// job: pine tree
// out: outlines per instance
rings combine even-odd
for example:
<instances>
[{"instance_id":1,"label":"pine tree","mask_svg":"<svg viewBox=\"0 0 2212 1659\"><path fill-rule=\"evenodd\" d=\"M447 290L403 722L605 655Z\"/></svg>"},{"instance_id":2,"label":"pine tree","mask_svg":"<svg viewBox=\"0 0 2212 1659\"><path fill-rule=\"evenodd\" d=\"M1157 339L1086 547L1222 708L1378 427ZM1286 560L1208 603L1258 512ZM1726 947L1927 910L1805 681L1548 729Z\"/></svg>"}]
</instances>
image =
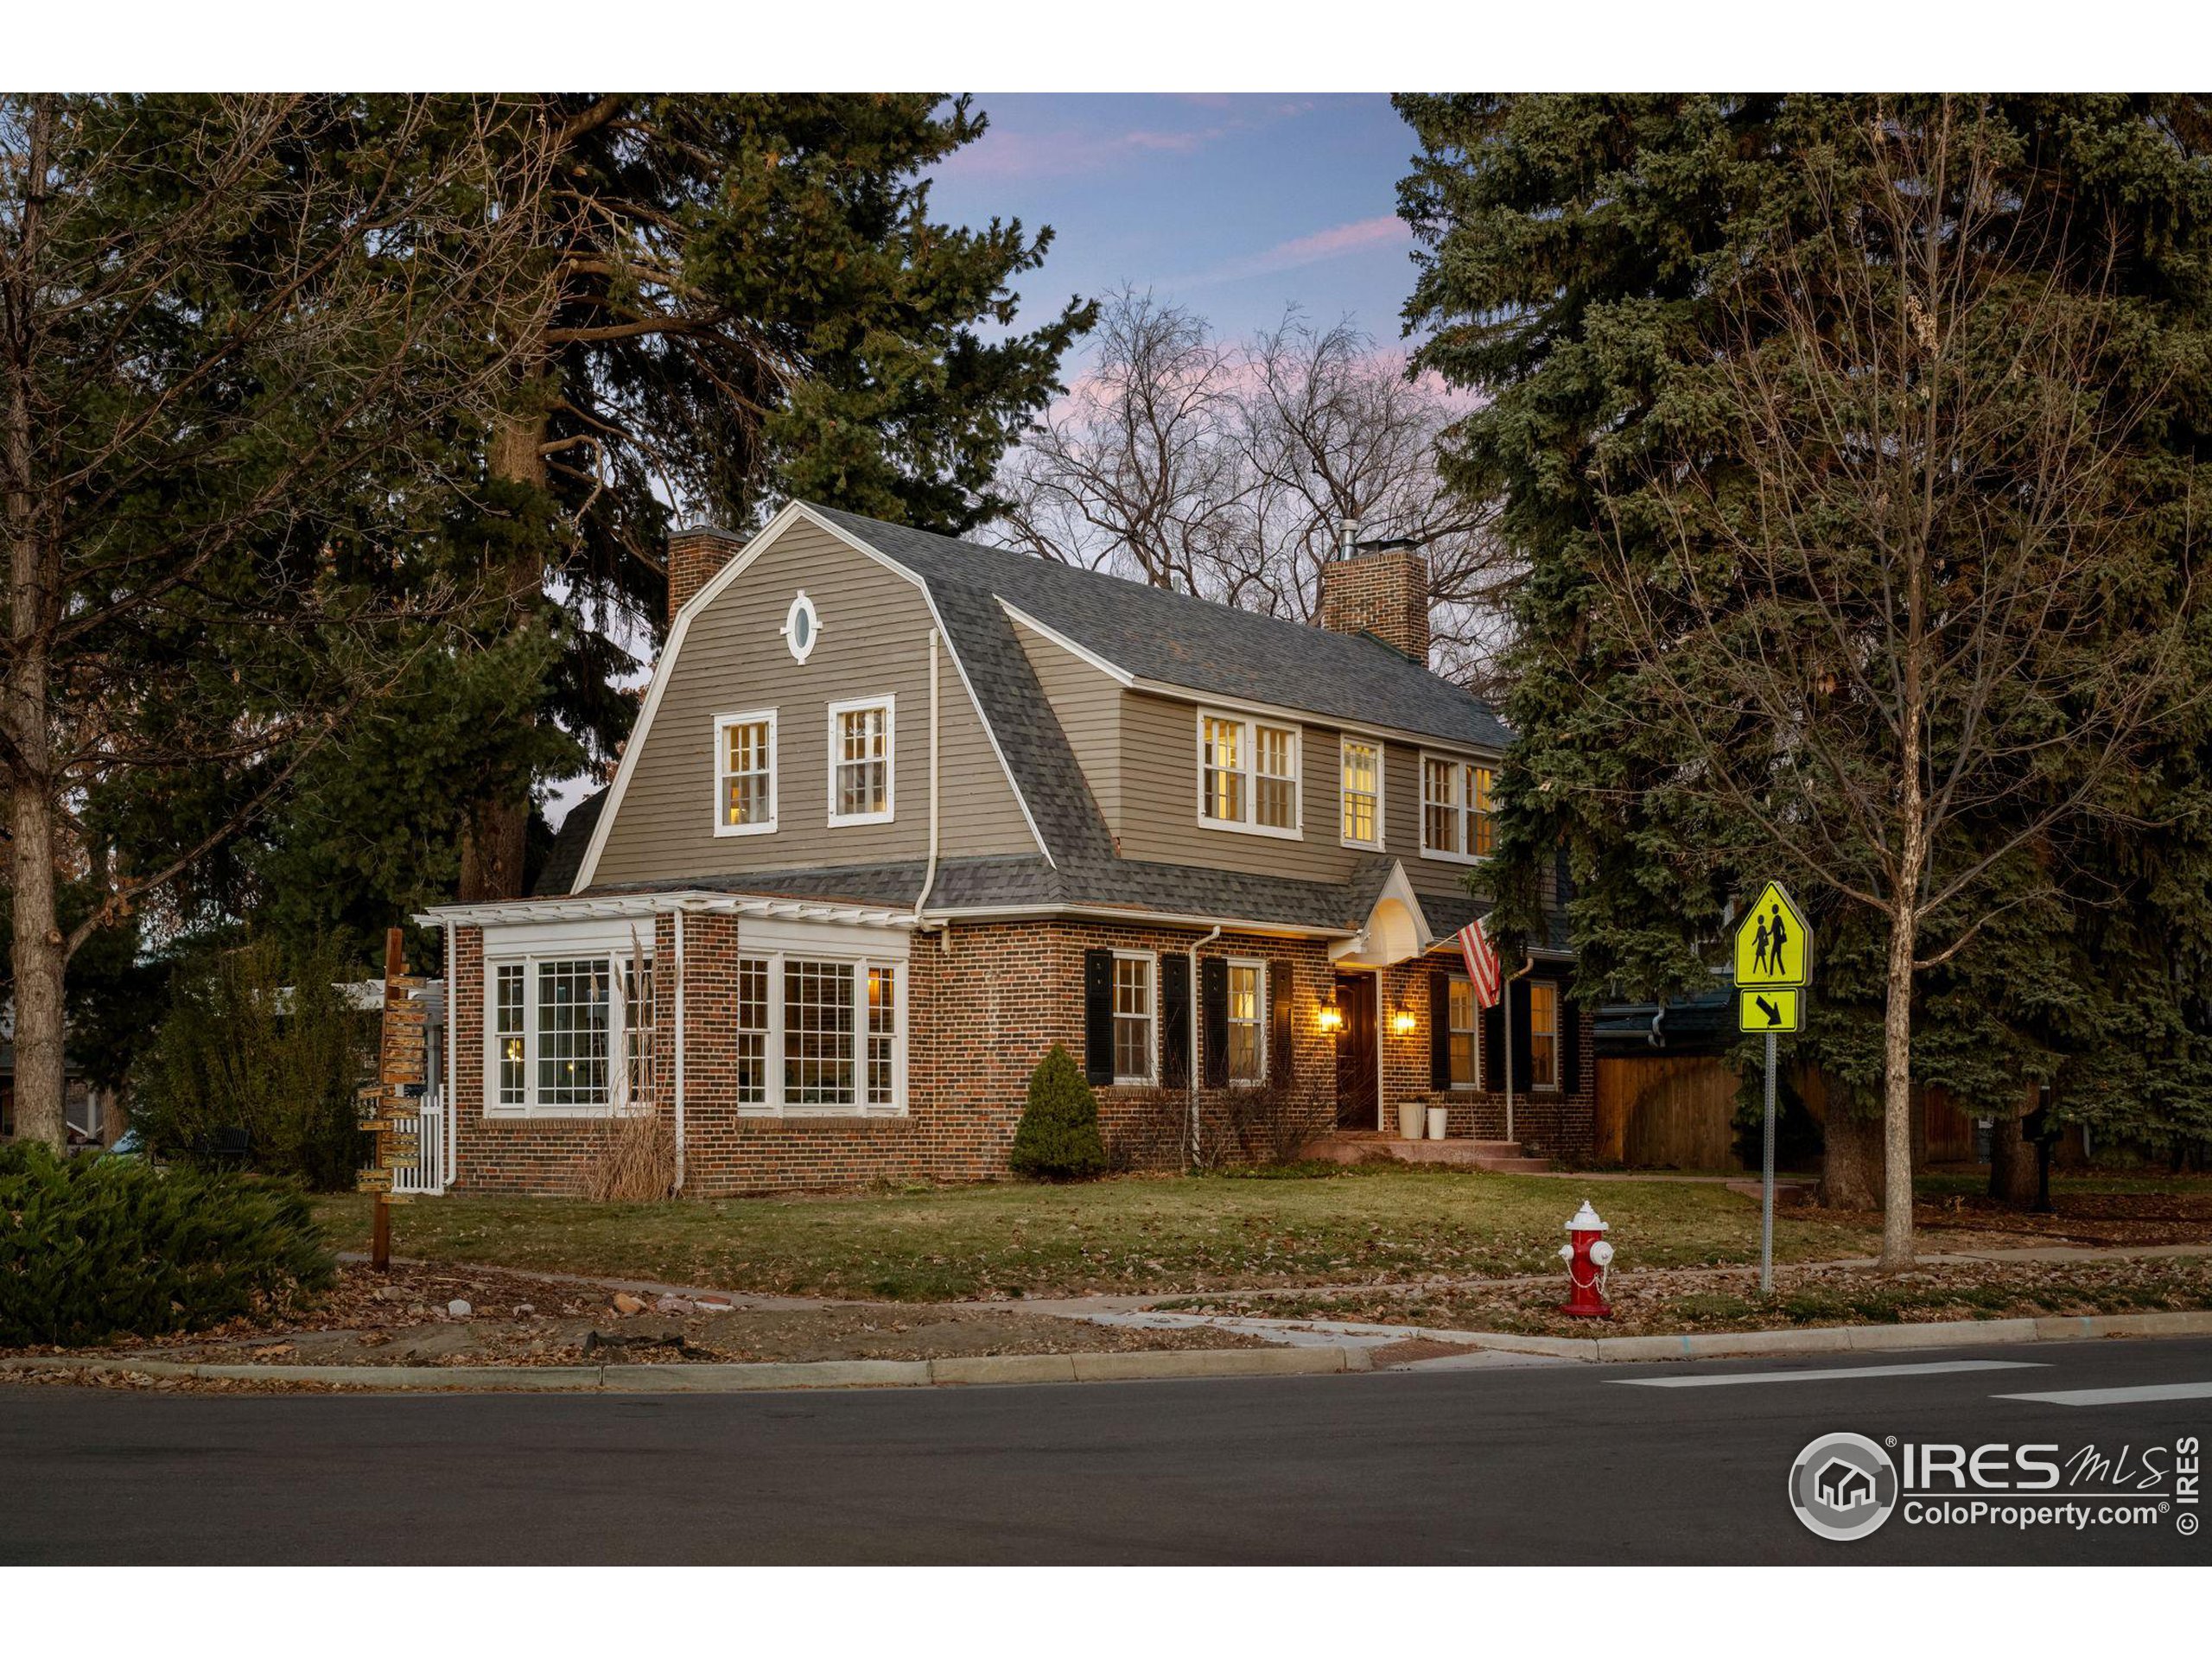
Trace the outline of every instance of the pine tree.
<instances>
[{"instance_id":1,"label":"pine tree","mask_svg":"<svg viewBox=\"0 0 2212 1659\"><path fill-rule=\"evenodd\" d=\"M1100 1132L1096 1101L1090 1084L1064 1046L1056 1043L1033 1071L1028 1082L1026 1109L1018 1125L1010 1155L1010 1166L1015 1173L1042 1179L1062 1180L1092 1179L1104 1172L1106 1155Z\"/></svg>"}]
</instances>

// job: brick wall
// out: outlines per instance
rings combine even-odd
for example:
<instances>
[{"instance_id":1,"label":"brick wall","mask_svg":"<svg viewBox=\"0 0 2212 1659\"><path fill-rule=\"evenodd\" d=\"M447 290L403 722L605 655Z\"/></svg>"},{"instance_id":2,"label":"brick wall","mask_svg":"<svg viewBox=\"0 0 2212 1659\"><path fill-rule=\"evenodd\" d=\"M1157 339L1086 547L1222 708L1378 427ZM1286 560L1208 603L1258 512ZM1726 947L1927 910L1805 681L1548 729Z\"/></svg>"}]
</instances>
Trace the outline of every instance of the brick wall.
<instances>
[{"instance_id":1,"label":"brick wall","mask_svg":"<svg viewBox=\"0 0 2212 1659\"><path fill-rule=\"evenodd\" d=\"M742 923L724 915L686 916L684 1111L688 1195L713 1197L902 1180L965 1181L1003 1177L1030 1071L1057 1040L1080 1060L1084 1047L1084 950L1095 946L1168 952L1187 949L1201 931L1052 921L978 924L915 938L909 965L907 1112L902 1118L746 1116L738 1112L733 1030ZM483 963L480 930L458 929L450 977L455 989L456 1190L556 1193L575 1192L603 1131L601 1119L486 1119L483 1107ZM1316 1135L1334 1123L1334 1043L1315 1022L1316 1006L1333 993L1333 975L1321 943L1228 934L1200 951L1200 957L1260 957L1292 984L1293 1052L1287 1105ZM1099 1088L1102 1130L1127 1164L1179 1164L1185 1094L1163 1103L1156 1089ZM663 916L656 929L656 1109L674 1115L674 921ZM1201 1113L1214 1126L1227 1117L1231 1091L1199 1090ZM1177 1116L1173 1144L1157 1145L1163 1109Z\"/></svg>"},{"instance_id":2,"label":"brick wall","mask_svg":"<svg viewBox=\"0 0 2212 1659\"><path fill-rule=\"evenodd\" d=\"M677 613L744 546L743 539L715 527L696 526L678 530L670 535L665 550L668 583L668 617L671 624Z\"/></svg>"},{"instance_id":3,"label":"brick wall","mask_svg":"<svg viewBox=\"0 0 2212 1659\"><path fill-rule=\"evenodd\" d=\"M1431 640L1429 568L1426 554L1414 549L1363 553L1352 558L1329 561L1320 566L1321 601L1319 620L1323 627L1342 633L1371 632L1416 662L1427 663Z\"/></svg>"}]
</instances>

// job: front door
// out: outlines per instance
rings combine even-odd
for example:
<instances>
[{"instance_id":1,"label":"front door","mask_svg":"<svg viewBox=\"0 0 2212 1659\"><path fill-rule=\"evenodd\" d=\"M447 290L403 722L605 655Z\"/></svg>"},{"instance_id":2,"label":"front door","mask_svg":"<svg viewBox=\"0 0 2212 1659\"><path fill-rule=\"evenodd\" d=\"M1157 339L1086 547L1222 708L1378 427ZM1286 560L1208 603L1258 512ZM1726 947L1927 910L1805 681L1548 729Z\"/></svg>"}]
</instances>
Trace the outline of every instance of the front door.
<instances>
[{"instance_id":1,"label":"front door","mask_svg":"<svg viewBox=\"0 0 2212 1659\"><path fill-rule=\"evenodd\" d=\"M1337 977L1334 994L1344 1020L1338 1039L1337 1097L1338 1128L1373 1130L1379 1125L1376 976L1349 975Z\"/></svg>"}]
</instances>

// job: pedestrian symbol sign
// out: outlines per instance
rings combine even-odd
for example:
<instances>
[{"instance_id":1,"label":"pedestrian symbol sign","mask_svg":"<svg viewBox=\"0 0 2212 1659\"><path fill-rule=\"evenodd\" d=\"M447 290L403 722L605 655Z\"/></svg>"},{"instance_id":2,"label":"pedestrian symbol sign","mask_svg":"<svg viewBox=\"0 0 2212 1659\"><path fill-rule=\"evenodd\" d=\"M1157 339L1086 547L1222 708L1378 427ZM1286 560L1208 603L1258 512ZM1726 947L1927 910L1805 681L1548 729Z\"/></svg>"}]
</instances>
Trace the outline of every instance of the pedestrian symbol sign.
<instances>
[{"instance_id":1,"label":"pedestrian symbol sign","mask_svg":"<svg viewBox=\"0 0 2212 1659\"><path fill-rule=\"evenodd\" d=\"M1734 950L1734 979L1739 991L1802 988L1808 985L1813 941L1804 917L1778 882L1767 882L1738 925Z\"/></svg>"},{"instance_id":2,"label":"pedestrian symbol sign","mask_svg":"<svg viewBox=\"0 0 2212 1659\"><path fill-rule=\"evenodd\" d=\"M1739 1030L1746 1033L1794 1033L1802 1030L1803 992L1795 989L1746 990L1739 992Z\"/></svg>"}]
</instances>

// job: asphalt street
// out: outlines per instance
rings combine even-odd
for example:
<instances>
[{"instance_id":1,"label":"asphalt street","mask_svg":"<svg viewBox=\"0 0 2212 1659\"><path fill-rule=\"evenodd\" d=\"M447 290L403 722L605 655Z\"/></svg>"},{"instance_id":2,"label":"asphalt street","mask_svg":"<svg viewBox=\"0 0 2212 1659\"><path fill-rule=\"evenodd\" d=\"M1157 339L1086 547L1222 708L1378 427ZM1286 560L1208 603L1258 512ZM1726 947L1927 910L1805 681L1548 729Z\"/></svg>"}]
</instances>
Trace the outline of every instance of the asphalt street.
<instances>
[{"instance_id":1,"label":"asphalt street","mask_svg":"<svg viewBox=\"0 0 2212 1659\"><path fill-rule=\"evenodd\" d=\"M1890 1445L2042 1443L2069 1459L2086 1447L2139 1476L2145 1449L2212 1438L2212 1340L2172 1339L1639 1366L1573 1364L1300 1378L704 1396L407 1395L201 1396L57 1386L0 1388L0 1561L13 1563L942 1563L2040 1562L2207 1563L2212 1538L2186 1533L2169 1449L2153 1496L2167 1510L2128 1525L1908 1524L1903 1506L1868 1539L1830 1543L1800 1525L1785 1496L1791 1462L1819 1434L1847 1429Z\"/></svg>"}]
</instances>

